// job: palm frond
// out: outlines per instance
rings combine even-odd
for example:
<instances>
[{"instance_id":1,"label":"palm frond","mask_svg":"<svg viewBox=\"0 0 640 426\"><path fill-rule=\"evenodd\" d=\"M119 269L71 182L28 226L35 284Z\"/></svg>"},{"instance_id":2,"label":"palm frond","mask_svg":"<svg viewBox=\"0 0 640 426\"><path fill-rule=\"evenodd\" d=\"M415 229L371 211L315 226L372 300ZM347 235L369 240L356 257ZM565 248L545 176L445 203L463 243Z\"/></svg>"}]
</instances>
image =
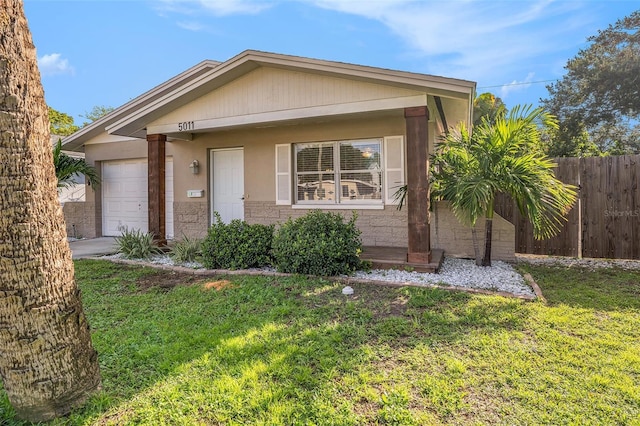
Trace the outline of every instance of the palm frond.
<instances>
[{"instance_id":1,"label":"palm frond","mask_svg":"<svg viewBox=\"0 0 640 426\"><path fill-rule=\"evenodd\" d=\"M60 139L56 144L53 150L53 159L59 188L64 188L69 187L75 184L74 178L79 175L84 175L90 185L96 186L100 184L100 179L94 167L90 165L82 158L74 158L62 152L62 145Z\"/></svg>"}]
</instances>

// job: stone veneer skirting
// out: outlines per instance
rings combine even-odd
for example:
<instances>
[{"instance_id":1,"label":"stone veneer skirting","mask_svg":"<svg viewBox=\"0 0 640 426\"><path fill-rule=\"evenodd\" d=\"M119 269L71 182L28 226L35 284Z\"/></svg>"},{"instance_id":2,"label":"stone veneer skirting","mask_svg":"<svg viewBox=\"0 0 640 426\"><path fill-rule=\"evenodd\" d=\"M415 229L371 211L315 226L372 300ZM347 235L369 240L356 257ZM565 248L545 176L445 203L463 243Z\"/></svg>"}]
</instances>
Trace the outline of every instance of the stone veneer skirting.
<instances>
[{"instance_id":1,"label":"stone veneer skirting","mask_svg":"<svg viewBox=\"0 0 640 426\"><path fill-rule=\"evenodd\" d=\"M474 258L473 239L471 228L460 223L454 215L447 202L441 202L436 205L431 213L431 244L433 248L440 248L445 250L445 255L455 257ZM515 261L515 228L513 224L494 213L492 232L492 259L510 261ZM479 218L476 224L477 242L481 256L484 251L484 218Z\"/></svg>"},{"instance_id":2,"label":"stone veneer skirting","mask_svg":"<svg viewBox=\"0 0 640 426\"><path fill-rule=\"evenodd\" d=\"M398 211L395 206L386 206L381 210L358 210L358 218L356 224L362 232L362 239L363 245L376 246L407 247L407 209ZM452 213L447 203L439 203L431 214L431 247L443 249L447 256L474 258L473 239L471 229L467 226L462 225ZM245 201L245 220L249 223L271 224L285 221L289 218L297 218L307 213L309 209L294 209L289 206L283 206L270 202L255 202ZM512 261L515 259L515 230L514 225L495 214L493 228L492 253L492 259ZM482 253L484 247L484 220L480 219L476 227L479 247ZM352 210L329 210L350 217Z\"/></svg>"},{"instance_id":3,"label":"stone veneer skirting","mask_svg":"<svg viewBox=\"0 0 640 426\"><path fill-rule=\"evenodd\" d=\"M191 202L174 202L173 206L174 220L174 238L179 241L184 236L191 238L205 238L209 224L209 213L207 201L193 201Z\"/></svg>"},{"instance_id":4,"label":"stone veneer skirting","mask_svg":"<svg viewBox=\"0 0 640 426\"><path fill-rule=\"evenodd\" d=\"M407 213L406 208L400 211L394 206L387 206L380 210L358 210L357 225L362 232L363 245L376 246L407 247ZM445 255L472 258L474 255L472 233L470 228L461 224L452 213L447 203L439 203L431 214L431 247L445 250ZM209 209L207 200L196 202L174 202L174 236L178 240L185 236L192 238L203 238L206 234L209 224ZM63 209L67 225L68 236L91 238L97 237L95 218L95 203L87 202L66 202ZM282 223L291 218L297 218L307 213L310 209L294 209L290 206L277 205L273 202L265 202L245 201L245 219L248 223L273 224ZM495 214L493 228L492 259L511 261L515 259L515 230L514 225ZM478 243L482 253L484 234L484 219L479 219L477 226ZM330 210L342 214L349 218L352 210Z\"/></svg>"},{"instance_id":5,"label":"stone veneer skirting","mask_svg":"<svg viewBox=\"0 0 640 426\"><path fill-rule=\"evenodd\" d=\"M387 206L382 210L357 210L358 218L356 224L362 232L362 239L363 245L401 247L407 247L407 214L406 209L399 211L393 206ZM294 209L290 206L277 205L272 202L259 202L245 201L245 220L249 223L271 224L285 221L290 218L295 218L305 215L310 209ZM352 210L329 210L341 214L347 218L351 218Z\"/></svg>"},{"instance_id":6,"label":"stone veneer skirting","mask_svg":"<svg viewBox=\"0 0 640 426\"><path fill-rule=\"evenodd\" d=\"M96 229L96 205L92 202L80 201L82 202L65 202L63 206L63 211L65 219L67 235L74 238L94 238L98 236Z\"/></svg>"}]
</instances>

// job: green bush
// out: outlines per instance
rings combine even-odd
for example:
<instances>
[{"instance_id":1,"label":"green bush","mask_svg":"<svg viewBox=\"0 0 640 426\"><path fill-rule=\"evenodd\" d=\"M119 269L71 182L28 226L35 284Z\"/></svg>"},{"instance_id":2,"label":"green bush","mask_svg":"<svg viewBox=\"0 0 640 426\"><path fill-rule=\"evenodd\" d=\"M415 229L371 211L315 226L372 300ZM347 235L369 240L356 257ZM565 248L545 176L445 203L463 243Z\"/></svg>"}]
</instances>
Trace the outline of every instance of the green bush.
<instances>
[{"instance_id":1,"label":"green bush","mask_svg":"<svg viewBox=\"0 0 640 426\"><path fill-rule=\"evenodd\" d=\"M121 236L115 238L116 245L118 249L118 253L122 253L126 259L148 259L153 255L163 253L158 246L154 243L153 234L139 230L130 230L126 227L123 227Z\"/></svg>"},{"instance_id":2,"label":"green bush","mask_svg":"<svg viewBox=\"0 0 640 426\"><path fill-rule=\"evenodd\" d=\"M267 266L271 264L271 249L274 227L270 225L250 224L240 220L233 220L228 224L223 223L219 214L215 211L216 221L209 229L207 236L202 244L202 258L205 267L212 269L242 269Z\"/></svg>"},{"instance_id":3,"label":"green bush","mask_svg":"<svg viewBox=\"0 0 640 426\"><path fill-rule=\"evenodd\" d=\"M315 210L295 220L290 219L279 228L274 237L273 248L274 260L278 271L282 272L329 276L344 274L349 274L360 267L359 255L362 248L360 237L361 232L355 224L358 215L354 212L350 220L346 222L340 214L323 212Z\"/></svg>"},{"instance_id":4,"label":"green bush","mask_svg":"<svg viewBox=\"0 0 640 426\"><path fill-rule=\"evenodd\" d=\"M202 252L201 248L202 244L202 239L191 239L184 235L181 240L175 243L168 255L177 263L195 262L201 256Z\"/></svg>"}]
</instances>

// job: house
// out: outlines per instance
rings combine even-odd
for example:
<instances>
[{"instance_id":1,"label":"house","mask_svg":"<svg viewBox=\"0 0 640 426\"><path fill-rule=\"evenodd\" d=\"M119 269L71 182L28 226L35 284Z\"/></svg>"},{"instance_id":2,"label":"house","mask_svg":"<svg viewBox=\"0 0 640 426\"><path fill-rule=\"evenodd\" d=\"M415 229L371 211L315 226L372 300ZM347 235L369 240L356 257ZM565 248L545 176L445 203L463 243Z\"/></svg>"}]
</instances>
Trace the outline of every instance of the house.
<instances>
[{"instance_id":1,"label":"house","mask_svg":"<svg viewBox=\"0 0 640 426\"><path fill-rule=\"evenodd\" d=\"M252 223L275 223L305 214L311 209L336 210L349 215L356 210L364 246L406 247L409 262L429 262L432 246L458 256L472 256L471 230L457 222L445 203L433 206L429 223L428 204L427 158L444 129L471 118L476 83L463 80L257 51L246 51L224 62L204 61L143 94L63 140L65 150L84 151L87 161L101 172L102 185L87 191L85 203L66 203L64 209L68 227L73 226L86 237L118 235L124 226L152 231L158 239L204 236L216 210L225 221L237 218ZM494 259L514 258L514 226L498 217L494 222ZM406 182L408 189L408 205L398 212L393 193Z\"/></svg>"}]
</instances>

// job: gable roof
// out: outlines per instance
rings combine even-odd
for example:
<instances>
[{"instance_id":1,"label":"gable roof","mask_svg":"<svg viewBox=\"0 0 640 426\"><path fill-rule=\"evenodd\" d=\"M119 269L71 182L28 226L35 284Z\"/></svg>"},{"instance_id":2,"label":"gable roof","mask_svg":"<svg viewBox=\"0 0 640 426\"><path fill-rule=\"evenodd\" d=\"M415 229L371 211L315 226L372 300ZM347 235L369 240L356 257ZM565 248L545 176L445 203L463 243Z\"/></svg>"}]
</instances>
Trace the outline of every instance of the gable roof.
<instances>
[{"instance_id":1,"label":"gable roof","mask_svg":"<svg viewBox=\"0 0 640 426\"><path fill-rule=\"evenodd\" d=\"M152 89L70 136L63 141L66 149L82 149L83 144L106 130L108 133L128 137L146 138L146 125L173 110L189 103L206 93L210 92L260 67L265 66L325 75L422 91L438 96L462 99L471 101L475 91L475 82L457 79L359 65L250 50L247 50L224 62L204 61L164 83Z\"/></svg>"}]
</instances>

